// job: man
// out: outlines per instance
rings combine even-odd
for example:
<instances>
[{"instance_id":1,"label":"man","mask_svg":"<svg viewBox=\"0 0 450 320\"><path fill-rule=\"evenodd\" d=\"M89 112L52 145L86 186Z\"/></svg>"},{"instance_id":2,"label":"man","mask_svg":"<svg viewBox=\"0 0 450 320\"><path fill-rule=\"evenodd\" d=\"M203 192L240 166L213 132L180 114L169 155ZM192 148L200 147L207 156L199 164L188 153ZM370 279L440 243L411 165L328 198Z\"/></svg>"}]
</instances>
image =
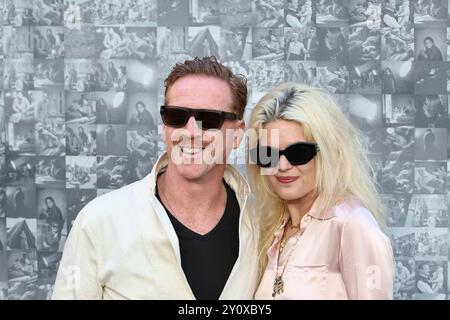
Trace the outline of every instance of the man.
<instances>
[{"instance_id":1,"label":"man","mask_svg":"<svg viewBox=\"0 0 450 320\"><path fill-rule=\"evenodd\" d=\"M26 213L25 199L25 195L21 188L20 187L16 189L14 196L14 201L15 205L16 215L20 217L20 216L24 216Z\"/></svg>"},{"instance_id":2,"label":"man","mask_svg":"<svg viewBox=\"0 0 450 320\"><path fill-rule=\"evenodd\" d=\"M116 148L116 144L115 135L116 137L115 131L112 126L113 125L108 125L104 132L105 141L105 145L106 153L108 154L112 154L116 153L114 151Z\"/></svg>"},{"instance_id":3,"label":"man","mask_svg":"<svg viewBox=\"0 0 450 320\"><path fill-rule=\"evenodd\" d=\"M219 160L227 158L232 149L237 149L241 141L244 124L242 118L247 100L247 90L245 80L235 75L213 57L197 58L175 66L165 82L165 106L161 107L166 152L158 159L151 173L141 180L95 199L82 209L74 223L66 244L56 281L53 299L249 299L253 297L257 264L256 235L246 203L250 191L247 183L236 169Z\"/></svg>"},{"instance_id":4,"label":"man","mask_svg":"<svg viewBox=\"0 0 450 320\"><path fill-rule=\"evenodd\" d=\"M423 265L419 267L419 271L416 279L417 288L421 293L430 294L435 294L437 290L434 289L436 289L431 282L430 273L430 267L428 263L424 263Z\"/></svg>"}]
</instances>

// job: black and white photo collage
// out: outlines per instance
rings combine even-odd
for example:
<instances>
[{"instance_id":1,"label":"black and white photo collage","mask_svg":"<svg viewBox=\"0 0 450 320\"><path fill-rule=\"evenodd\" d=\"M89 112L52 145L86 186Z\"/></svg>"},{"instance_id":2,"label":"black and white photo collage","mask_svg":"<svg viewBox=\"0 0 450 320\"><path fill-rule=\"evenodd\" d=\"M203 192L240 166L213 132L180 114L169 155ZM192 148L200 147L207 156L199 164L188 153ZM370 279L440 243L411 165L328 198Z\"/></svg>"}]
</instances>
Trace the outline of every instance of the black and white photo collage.
<instances>
[{"instance_id":1,"label":"black and white photo collage","mask_svg":"<svg viewBox=\"0 0 450 320\"><path fill-rule=\"evenodd\" d=\"M395 258L394 299L450 299L450 241L448 208L450 199L450 123L448 103L450 92L450 0L96 0L0 0L0 122L0 299L50 299L57 270L67 236L79 211L93 198L138 180L147 175L164 148L158 107L164 102L164 80L174 65L187 59L213 55L235 72L247 76L249 96L246 119L255 103L271 88L284 81L294 81L324 88L332 94L350 120L363 132L387 214L387 223Z\"/></svg>"}]
</instances>

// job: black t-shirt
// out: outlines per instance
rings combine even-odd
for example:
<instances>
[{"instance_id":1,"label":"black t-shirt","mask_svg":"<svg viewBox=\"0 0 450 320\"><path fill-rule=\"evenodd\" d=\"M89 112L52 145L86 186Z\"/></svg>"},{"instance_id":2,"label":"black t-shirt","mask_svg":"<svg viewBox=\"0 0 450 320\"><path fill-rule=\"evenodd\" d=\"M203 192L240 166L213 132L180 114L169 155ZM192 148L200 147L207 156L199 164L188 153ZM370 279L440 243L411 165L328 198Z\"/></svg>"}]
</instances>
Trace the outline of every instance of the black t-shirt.
<instances>
[{"instance_id":1,"label":"black t-shirt","mask_svg":"<svg viewBox=\"0 0 450 320\"><path fill-rule=\"evenodd\" d=\"M226 207L223 215L216 226L211 231L204 235L201 235L189 229L174 217L160 199L157 188L156 189L156 195L158 199L163 205L171 221L179 240L180 251L182 268L195 297L200 300L217 300L220 296L239 254L239 224L240 208L235 193L224 181L227 193Z\"/></svg>"}]
</instances>

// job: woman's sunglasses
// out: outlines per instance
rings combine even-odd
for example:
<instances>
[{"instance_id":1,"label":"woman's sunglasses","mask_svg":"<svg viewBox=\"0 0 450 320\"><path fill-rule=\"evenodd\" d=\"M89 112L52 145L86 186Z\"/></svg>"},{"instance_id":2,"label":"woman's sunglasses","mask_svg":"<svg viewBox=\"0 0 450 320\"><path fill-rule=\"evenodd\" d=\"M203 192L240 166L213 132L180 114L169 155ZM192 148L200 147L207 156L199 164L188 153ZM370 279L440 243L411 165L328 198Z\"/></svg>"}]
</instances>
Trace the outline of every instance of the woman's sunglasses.
<instances>
[{"instance_id":1,"label":"woman's sunglasses","mask_svg":"<svg viewBox=\"0 0 450 320\"><path fill-rule=\"evenodd\" d=\"M316 156L319 149L318 145L315 143L298 142L289 146L283 150L274 147L268 146L260 146L259 142L256 148L250 150L250 156L251 160L259 166L263 168L273 168L278 165L279 159L283 154L289 162L293 165L303 165L309 162Z\"/></svg>"},{"instance_id":2,"label":"woman's sunglasses","mask_svg":"<svg viewBox=\"0 0 450 320\"><path fill-rule=\"evenodd\" d=\"M192 115L196 121L201 121L201 127L203 130L216 129L220 129L222 126L225 120L237 120L239 119L238 115L234 114L234 113L208 109L192 109L184 107L172 106L166 106L162 105L160 109L160 113L163 121L165 125L176 128L181 128L185 126L188 122Z\"/></svg>"}]
</instances>

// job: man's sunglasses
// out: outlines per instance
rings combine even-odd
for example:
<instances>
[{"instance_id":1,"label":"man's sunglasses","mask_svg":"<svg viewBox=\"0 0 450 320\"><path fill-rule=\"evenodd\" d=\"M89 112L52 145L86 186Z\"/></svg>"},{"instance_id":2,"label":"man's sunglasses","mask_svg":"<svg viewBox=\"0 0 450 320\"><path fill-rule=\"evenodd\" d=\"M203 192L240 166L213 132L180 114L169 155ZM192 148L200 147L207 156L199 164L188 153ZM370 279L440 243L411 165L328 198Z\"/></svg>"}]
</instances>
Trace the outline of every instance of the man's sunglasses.
<instances>
[{"instance_id":1,"label":"man's sunglasses","mask_svg":"<svg viewBox=\"0 0 450 320\"><path fill-rule=\"evenodd\" d=\"M283 150L273 147L269 146L260 146L259 142L256 148L250 150L250 156L251 160L259 166L263 168L273 168L278 165L279 159L283 154L292 165L303 165L309 162L316 156L319 149L318 145L315 143L298 142L300 143L295 143L289 146Z\"/></svg>"},{"instance_id":2,"label":"man's sunglasses","mask_svg":"<svg viewBox=\"0 0 450 320\"><path fill-rule=\"evenodd\" d=\"M225 120L237 120L239 119L238 115L234 114L234 113L208 109L193 109L184 107L172 106L167 106L163 105L160 109L160 113L163 121L165 125L176 128L181 128L185 126L188 122L192 115L196 121L200 121L203 130L216 129L220 129L222 126Z\"/></svg>"}]
</instances>

